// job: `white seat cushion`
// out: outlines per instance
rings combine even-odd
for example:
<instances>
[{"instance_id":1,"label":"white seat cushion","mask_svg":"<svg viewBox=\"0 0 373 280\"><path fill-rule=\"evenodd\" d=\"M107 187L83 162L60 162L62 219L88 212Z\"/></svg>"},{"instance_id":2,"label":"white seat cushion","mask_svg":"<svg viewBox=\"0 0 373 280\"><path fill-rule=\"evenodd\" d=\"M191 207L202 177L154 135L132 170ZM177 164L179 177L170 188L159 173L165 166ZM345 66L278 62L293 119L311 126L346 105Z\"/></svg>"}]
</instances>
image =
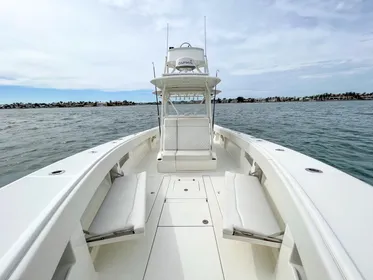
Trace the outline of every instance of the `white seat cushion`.
<instances>
[{"instance_id":1,"label":"white seat cushion","mask_svg":"<svg viewBox=\"0 0 373 280\"><path fill-rule=\"evenodd\" d=\"M257 177L229 172L225 172L225 186L223 190L224 203L223 208L223 233L232 236L235 230L245 232L252 233L263 236L269 236L281 232L281 230L267 200L263 189Z\"/></svg>"},{"instance_id":2,"label":"white seat cushion","mask_svg":"<svg viewBox=\"0 0 373 280\"><path fill-rule=\"evenodd\" d=\"M101 206L88 231L95 235L100 235L123 231L133 231L136 233L143 233L145 229L146 197L146 172L138 173L116 178Z\"/></svg>"},{"instance_id":3,"label":"white seat cushion","mask_svg":"<svg viewBox=\"0 0 373 280\"><path fill-rule=\"evenodd\" d=\"M211 149L211 142L210 127L209 118L204 117L192 118L182 118L184 117L176 118L165 118L162 129L162 135L163 139L162 150L207 150Z\"/></svg>"},{"instance_id":4,"label":"white seat cushion","mask_svg":"<svg viewBox=\"0 0 373 280\"><path fill-rule=\"evenodd\" d=\"M208 127L209 125L209 118L205 117L184 117L186 118L181 117L177 119L178 125L180 127Z\"/></svg>"},{"instance_id":5,"label":"white seat cushion","mask_svg":"<svg viewBox=\"0 0 373 280\"><path fill-rule=\"evenodd\" d=\"M178 127L178 133L177 144L178 150L210 150L211 146L210 131L208 126L204 127Z\"/></svg>"},{"instance_id":6,"label":"white seat cushion","mask_svg":"<svg viewBox=\"0 0 373 280\"><path fill-rule=\"evenodd\" d=\"M178 150L211 150L211 138L210 133L209 118L181 118L177 120L178 126L178 133L177 142Z\"/></svg>"},{"instance_id":7,"label":"white seat cushion","mask_svg":"<svg viewBox=\"0 0 373 280\"><path fill-rule=\"evenodd\" d=\"M177 128L175 127L169 126L171 127L165 127L165 129L163 131L163 138L164 136L163 145L163 150L176 150L177 146L177 137L176 132L177 134Z\"/></svg>"},{"instance_id":8,"label":"white seat cushion","mask_svg":"<svg viewBox=\"0 0 373 280\"><path fill-rule=\"evenodd\" d=\"M176 160L197 160L212 159L212 155L211 151L197 150L193 151L190 150L186 151L177 151L176 154Z\"/></svg>"}]
</instances>

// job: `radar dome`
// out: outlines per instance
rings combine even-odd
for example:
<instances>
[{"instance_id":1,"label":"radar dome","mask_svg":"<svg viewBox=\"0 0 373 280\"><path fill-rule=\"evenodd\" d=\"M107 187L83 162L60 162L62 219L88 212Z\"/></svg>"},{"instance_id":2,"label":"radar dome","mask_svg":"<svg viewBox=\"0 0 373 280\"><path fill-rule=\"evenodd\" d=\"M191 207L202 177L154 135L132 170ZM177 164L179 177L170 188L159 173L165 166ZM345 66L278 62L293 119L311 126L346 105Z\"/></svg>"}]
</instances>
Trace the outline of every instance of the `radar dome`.
<instances>
[{"instance_id":1,"label":"radar dome","mask_svg":"<svg viewBox=\"0 0 373 280\"><path fill-rule=\"evenodd\" d=\"M180 71L193 71L196 67L194 62L192 58L185 57L181 57L176 60L176 64L175 68Z\"/></svg>"}]
</instances>

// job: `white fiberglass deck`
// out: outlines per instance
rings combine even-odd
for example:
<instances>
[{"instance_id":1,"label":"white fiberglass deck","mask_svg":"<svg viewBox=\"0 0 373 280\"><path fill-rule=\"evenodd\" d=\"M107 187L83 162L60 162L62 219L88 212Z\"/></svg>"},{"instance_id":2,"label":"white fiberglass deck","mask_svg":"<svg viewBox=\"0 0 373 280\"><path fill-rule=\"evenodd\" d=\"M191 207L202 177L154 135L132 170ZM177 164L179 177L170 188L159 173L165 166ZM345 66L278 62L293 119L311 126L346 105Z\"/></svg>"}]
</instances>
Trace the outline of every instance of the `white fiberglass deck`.
<instances>
[{"instance_id":1,"label":"white fiberglass deck","mask_svg":"<svg viewBox=\"0 0 373 280\"><path fill-rule=\"evenodd\" d=\"M142 238L100 246L94 264L100 279L126 279L137 280L144 279L148 280L155 279L159 280L176 279L192 280L207 279L253 279L272 279L275 268L274 254L276 249L222 238L222 216L220 208L221 199L220 192L224 184L224 170L239 171L237 165L228 154L221 147L216 147L218 159L218 167L216 172L192 173L158 174L156 170L156 151L149 153L137 167L135 171L147 171L148 175L147 192L147 212L146 235Z\"/></svg>"}]
</instances>

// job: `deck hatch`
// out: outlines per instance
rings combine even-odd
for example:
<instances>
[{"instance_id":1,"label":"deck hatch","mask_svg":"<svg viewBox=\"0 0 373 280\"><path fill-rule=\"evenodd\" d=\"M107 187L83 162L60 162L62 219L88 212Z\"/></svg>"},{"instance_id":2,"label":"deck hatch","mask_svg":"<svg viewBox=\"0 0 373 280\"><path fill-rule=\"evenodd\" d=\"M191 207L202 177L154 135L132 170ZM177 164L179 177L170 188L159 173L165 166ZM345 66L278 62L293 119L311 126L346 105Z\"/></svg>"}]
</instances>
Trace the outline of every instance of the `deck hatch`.
<instances>
[{"instance_id":1,"label":"deck hatch","mask_svg":"<svg viewBox=\"0 0 373 280\"><path fill-rule=\"evenodd\" d=\"M163 208L160 221L158 226L176 226L195 227L212 226L211 218L207 202L203 199L183 199L182 201L178 200L174 203L174 199L168 199Z\"/></svg>"},{"instance_id":2,"label":"deck hatch","mask_svg":"<svg viewBox=\"0 0 373 280\"><path fill-rule=\"evenodd\" d=\"M202 198L206 198L206 194L203 182L201 176L191 177L187 176L185 177L173 176L170 182L169 188L168 189L166 199L176 199L180 198L181 199Z\"/></svg>"},{"instance_id":3,"label":"deck hatch","mask_svg":"<svg viewBox=\"0 0 373 280\"><path fill-rule=\"evenodd\" d=\"M214 232L212 227L204 226L206 227L159 227L157 232L144 279L147 280L175 279L194 280L203 280L207 279L224 280L215 239Z\"/></svg>"}]
</instances>

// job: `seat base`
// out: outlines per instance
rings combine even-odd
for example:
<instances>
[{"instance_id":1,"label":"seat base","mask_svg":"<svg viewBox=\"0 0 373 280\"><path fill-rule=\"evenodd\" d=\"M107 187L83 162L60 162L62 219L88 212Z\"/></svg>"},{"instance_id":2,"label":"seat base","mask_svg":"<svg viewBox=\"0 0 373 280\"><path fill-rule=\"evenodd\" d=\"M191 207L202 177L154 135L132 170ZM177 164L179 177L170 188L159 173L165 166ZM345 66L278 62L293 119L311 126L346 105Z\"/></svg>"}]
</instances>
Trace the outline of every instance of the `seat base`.
<instances>
[{"instance_id":1,"label":"seat base","mask_svg":"<svg viewBox=\"0 0 373 280\"><path fill-rule=\"evenodd\" d=\"M164 151L158 153L157 158L157 166L158 172L168 172L191 171L203 171L216 170L217 164L216 152L206 151Z\"/></svg>"}]
</instances>

